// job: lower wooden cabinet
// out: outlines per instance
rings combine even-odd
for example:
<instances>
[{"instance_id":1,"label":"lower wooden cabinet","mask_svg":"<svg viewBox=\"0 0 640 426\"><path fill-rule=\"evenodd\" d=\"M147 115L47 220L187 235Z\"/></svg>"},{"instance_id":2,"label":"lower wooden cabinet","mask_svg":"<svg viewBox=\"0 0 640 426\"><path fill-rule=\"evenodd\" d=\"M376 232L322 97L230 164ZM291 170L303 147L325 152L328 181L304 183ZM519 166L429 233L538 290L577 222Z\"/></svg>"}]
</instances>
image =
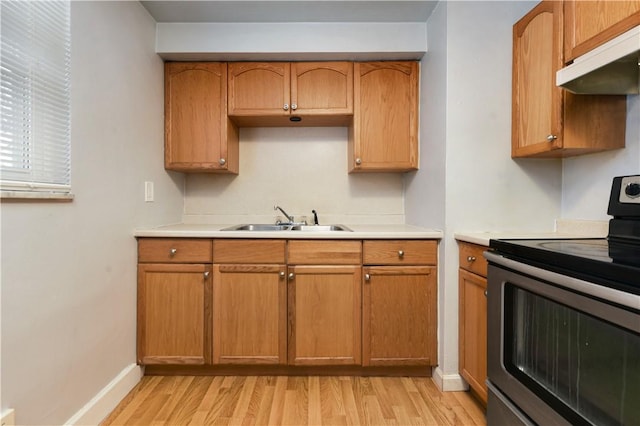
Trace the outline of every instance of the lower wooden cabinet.
<instances>
[{"instance_id":1,"label":"lower wooden cabinet","mask_svg":"<svg viewBox=\"0 0 640 426\"><path fill-rule=\"evenodd\" d=\"M487 372L487 300L486 296L487 284L487 263L482 254L488 247L460 242L459 247L460 256L459 283L459 370L461 375L467 382L472 390L486 406L487 400L487 388L486 384Z\"/></svg>"},{"instance_id":2,"label":"lower wooden cabinet","mask_svg":"<svg viewBox=\"0 0 640 426\"><path fill-rule=\"evenodd\" d=\"M289 299L289 365L357 365L361 363L361 267L353 265L311 265L290 267L288 294Z\"/></svg>"},{"instance_id":3,"label":"lower wooden cabinet","mask_svg":"<svg viewBox=\"0 0 640 426\"><path fill-rule=\"evenodd\" d=\"M370 366L428 366L437 364L437 291L436 268L429 266L372 266L364 268L363 303L363 366Z\"/></svg>"},{"instance_id":4,"label":"lower wooden cabinet","mask_svg":"<svg viewBox=\"0 0 640 426\"><path fill-rule=\"evenodd\" d=\"M213 325L213 364L286 364L287 337L286 332L286 282L284 265L216 265L214 267L213 282L214 316Z\"/></svg>"},{"instance_id":5,"label":"lower wooden cabinet","mask_svg":"<svg viewBox=\"0 0 640 426\"><path fill-rule=\"evenodd\" d=\"M203 264L139 264L138 269L138 363L143 364L205 364L211 362L211 266Z\"/></svg>"}]
</instances>

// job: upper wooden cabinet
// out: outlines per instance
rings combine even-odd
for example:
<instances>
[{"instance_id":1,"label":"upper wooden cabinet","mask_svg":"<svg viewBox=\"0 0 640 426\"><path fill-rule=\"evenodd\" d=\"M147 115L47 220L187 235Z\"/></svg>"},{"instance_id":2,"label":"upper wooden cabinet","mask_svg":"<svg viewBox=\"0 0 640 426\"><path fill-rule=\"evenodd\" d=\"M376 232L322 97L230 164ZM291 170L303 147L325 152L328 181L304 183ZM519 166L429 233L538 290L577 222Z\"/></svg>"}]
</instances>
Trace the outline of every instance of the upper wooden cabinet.
<instances>
[{"instance_id":1,"label":"upper wooden cabinet","mask_svg":"<svg viewBox=\"0 0 640 426\"><path fill-rule=\"evenodd\" d=\"M555 86L555 73L564 65L563 54L563 3L555 1L543 1L513 26L512 118L512 157L563 157L620 148L625 146L626 96L605 96L575 95Z\"/></svg>"},{"instance_id":2,"label":"upper wooden cabinet","mask_svg":"<svg viewBox=\"0 0 640 426\"><path fill-rule=\"evenodd\" d=\"M350 172L360 172L409 171L418 169L418 131L419 71L418 62L371 62L354 64L354 113L353 122L349 129L348 159Z\"/></svg>"},{"instance_id":3,"label":"upper wooden cabinet","mask_svg":"<svg viewBox=\"0 0 640 426\"><path fill-rule=\"evenodd\" d=\"M209 172L238 173L238 128L227 118L227 68L225 63L214 63L166 62L165 67L165 169L186 172Z\"/></svg>"},{"instance_id":4,"label":"upper wooden cabinet","mask_svg":"<svg viewBox=\"0 0 640 426\"><path fill-rule=\"evenodd\" d=\"M229 77L229 95L228 104L229 114L236 123L243 126L272 126L295 125L309 126L346 125L353 114L353 64L349 62L304 62L296 63L276 62L272 63L258 62L228 63Z\"/></svg>"},{"instance_id":5,"label":"upper wooden cabinet","mask_svg":"<svg viewBox=\"0 0 640 426\"><path fill-rule=\"evenodd\" d=\"M640 24L640 1L616 1L608 0L584 1L564 0L564 42L565 62L569 62L583 54Z\"/></svg>"}]
</instances>

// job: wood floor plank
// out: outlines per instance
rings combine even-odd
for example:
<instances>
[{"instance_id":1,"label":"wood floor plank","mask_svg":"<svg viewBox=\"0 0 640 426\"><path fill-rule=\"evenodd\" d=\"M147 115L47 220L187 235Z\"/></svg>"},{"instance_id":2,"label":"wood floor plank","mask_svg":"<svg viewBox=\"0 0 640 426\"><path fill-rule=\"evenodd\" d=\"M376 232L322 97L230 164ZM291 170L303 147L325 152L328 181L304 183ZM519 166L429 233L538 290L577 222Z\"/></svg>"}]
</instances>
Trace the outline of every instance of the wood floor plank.
<instances>
[{"instance_id":1,"label":"wood floor plank","mask_svg":"<svg viewBox=\"0 0 640 426\"><path fill-rule=\"evenodd\" d=\"M102 425L244 425L329 425L333 426L344 425L400 426L415 425L473 425L486 426L484 408L467 392L440 392L431 379L422 377L367 377L307 376L294 377L278 376L193 376L142 377L143 378L104 421Z\"/></svg>"}]
</instances>

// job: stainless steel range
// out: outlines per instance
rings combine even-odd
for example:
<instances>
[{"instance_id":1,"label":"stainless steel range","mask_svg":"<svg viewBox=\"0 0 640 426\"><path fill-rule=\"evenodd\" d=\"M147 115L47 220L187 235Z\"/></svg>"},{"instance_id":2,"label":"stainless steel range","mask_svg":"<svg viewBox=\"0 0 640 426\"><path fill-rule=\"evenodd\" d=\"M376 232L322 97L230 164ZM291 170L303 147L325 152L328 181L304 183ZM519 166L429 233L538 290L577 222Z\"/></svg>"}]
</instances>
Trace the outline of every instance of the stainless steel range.
<instances>
[{"instance_id":1,"label":"stainless steel range","mask_svg":"<svg viewBox=\"0 0 640 426\"><path fill-rule=\"evenodd\" d=\"M614 178L610 197L608 213L613 216L609 224L609 236L605 239L528 240L491 240L490 247L494 250L484 254L489 261L488 282L488 388L487 424L492 425L536 424L541 425L640 425L640 175Z\"/></svg>"}]
</instances>

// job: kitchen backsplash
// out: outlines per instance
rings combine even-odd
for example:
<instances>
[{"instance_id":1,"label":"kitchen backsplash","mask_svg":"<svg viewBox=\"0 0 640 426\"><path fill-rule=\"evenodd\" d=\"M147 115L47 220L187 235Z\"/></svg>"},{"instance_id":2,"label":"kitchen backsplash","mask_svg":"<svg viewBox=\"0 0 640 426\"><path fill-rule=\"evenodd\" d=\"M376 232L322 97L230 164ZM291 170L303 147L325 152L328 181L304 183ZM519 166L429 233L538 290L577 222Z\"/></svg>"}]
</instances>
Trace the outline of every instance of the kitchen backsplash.
<instances>
[{"instance_id":1,"label":"kitchen backsplash","mask_svg":"<svg viewBox=\"0 0 640 426\"><path fill-rule=\"evenodd\" d=\"M279 205L299 221L305 216L308 221L312 220L312 209L318 211L320 223L369 223L392 224L404 223L403 174L371 173L347 174L347 127L323 128L309 128L240 128L240 175L193 174L186 177L183 222L224 224L253 222L270 223L282 214L273 210L274 205Z\"/></svg>"}]
</instances>

